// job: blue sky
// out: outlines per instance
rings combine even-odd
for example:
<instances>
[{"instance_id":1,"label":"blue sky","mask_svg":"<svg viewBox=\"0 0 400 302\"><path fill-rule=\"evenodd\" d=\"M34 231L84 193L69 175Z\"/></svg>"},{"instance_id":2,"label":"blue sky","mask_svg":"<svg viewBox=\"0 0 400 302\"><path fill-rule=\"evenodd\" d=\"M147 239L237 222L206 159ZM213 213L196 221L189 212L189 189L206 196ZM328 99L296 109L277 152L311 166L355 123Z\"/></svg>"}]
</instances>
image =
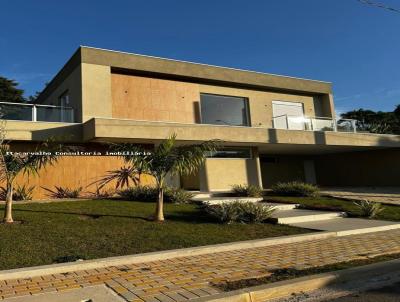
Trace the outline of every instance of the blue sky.
<instances>
[{"instance_id":1,"label":"blue sky","mask_svg":"<svg viewBox=\"0 0 400 302\"><path fill-rule=\"evenodd\" d=\"M16 79L29 95L43 88L45 82L50 80L79 46L84 45L197 62L333 82L336 106L339 112L361 107L379 110L392 110L396 104L400 104L400 14L362 4L355 0L251 0L247 1L229 0L203 0L199 1L179 0L144 0L140 1L130 0L99 1L87 0L52 1L42 0L2 0L0 11L0 75ZM400 0L378 0L394 7L400 8Z\"/></svg>"}]
</instances>

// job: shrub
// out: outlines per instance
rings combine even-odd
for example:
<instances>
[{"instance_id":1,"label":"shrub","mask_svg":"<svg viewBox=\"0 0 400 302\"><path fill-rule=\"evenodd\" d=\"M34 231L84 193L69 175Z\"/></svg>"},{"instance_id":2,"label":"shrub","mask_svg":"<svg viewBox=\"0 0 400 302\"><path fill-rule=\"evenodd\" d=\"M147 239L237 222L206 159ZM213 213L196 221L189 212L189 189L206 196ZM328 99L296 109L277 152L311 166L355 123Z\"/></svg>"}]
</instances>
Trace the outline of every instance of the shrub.
<instances>
[{"instance_id":1,"label":"shrub","mask_svg":"<svg viewBox=\"0 0 400 302\"><path fill-rule=\"evenodd\" d=\"M32 194L35 187L36 186L31 186L31 187L24 185L21 186L17 185L13 192L13 200L15 201L32 200ZM6 190L4 187L1 187L0 190L0 200L5 200L6 198L7 191Z\"/></svg>"},{"instance_id":2,"label":"shrub","mask_svg":"<svg viewBox=\"0 0 400 302\"><path fill-rule=\"evenodd\" d=\"M47 195L51 198L59 199L66 198L78 198L80 195L82 191L82 187L81 187L74 189L66 187L61 187L55 186L55 189L53 190L43 187L42 188L50 193Z\"/></svg>"},{"instance_id":3,"label":"shrub","mask_svg":"<svg viewBox=\"0 0 400 302\"><path fill-rule=\"evenodd\" d=\"M175 203L180 204L187 203L191 200L190 199L194 197L194 194L183 189L179 188L167 188L164 193L164 197L166 202Z\"/></svg>"},{"instance_id":4,"label":"shrub","mask_svg":"<svg viewBox=\"0 0 400 302\"><path fill-rule=\"evenodd\" d=\"M13 193L13 200L17 201L24 200L32 200L32 194L35 187L36 186L33 186L29 187L25 185L21 186L17 186Z\"/></svg>"},{"instance_id":5,"label":"shrub","mask_svg":"<svg viewBox=\"0 0 400 302\"><path fill-rule=\"evenodd\" d=\"M141 186L129 187L129 188L118 191L118 195L124 199L132 201L137 201L154 202L157 200L158 196L158 192L156 188L152 186L151 186L143 185L145 186Z\"/></svg>"},{"instance_id":6,"label":"shrub","mask_svg":"<svg viewBox=\"0 0 400 302\"><path fill-rule=\"evenodd\" d=\"M245 223L260 223L266 221L272 215L275 210L275 208L271 206L264 205L261 203L235 201L233 202L226 202L216 205L206 205L204 208L207 213L221 222L224 223L240 222Z\"/></svg>"},{"instance_id":7,"label":"shrub","mask_svg":"<svg viewBox=\"0 0 400 302\"><path fill-rule=\"evenodd\" d=\"M354 202L354 203L360 211L360 215L363 217L373 218L375 217L384 210L384 208L381 203L369 201L367 200L360 200L362 201L358 201Z\"/></svg>"},{"instance_id":8,"label":"shrub","mask_svg":"<svg viewBox=\"0 0 400 302\"><path fill-rule=\"evenodd\" d=\"M228 223L228 224L233 222L238 221L240 212L239 208L241 207L241 202L237 201L229 203L230 202L226 202L216 205L206 205L204 208L206 212L207 213L222 223Z\"/></svg>"},{"instance_id":9,"label":"shrub","mask_svg":"<svg viewBox=\"0 0 400 302\"><path fill-rule=\"evenodd\" d=\"M111 189L101 189L97 187L95 191L90 193L89 194L91 198L98 199L103 199L112 198L115 194L115 190Z\"/></svg>"},{"instance_id":10,"label":"shrub","mask_svg":"<svg viewBox=\"0 0 400 302\"><path fill-rule=\"evenodd\" d=\"M271 217L275 210L275 207L267 205L263 205L262 203L247 202L243 202L240 208L241 211L240 216L240 221L247 223L260 223L265 221Z\"/></svg>"},{"instance_id":11,"label":"shrub","mask_svg":"<svg viewBox=\"0 0 400 302\"><path fill-rule=\"evenodd\" d=\"M263 195L263 191L261 187L254 185L234 185L232 186L232 190L235 194L236 195L242 197L262 197Z\"/></svg>"},{"instance_id":12,"label":"shrub","mask_svg":"<svg viewBox=\"0 0 400 302\"><path fill-rule=\"evenodd\" d=\"M272 186L272 190L274 194L285 196L295 196L314 197L318 195L319 193L319 188L315 185L305 183L296 181L292 181L294 182L278 183Z\"/></svg>"},{"instance_id":13,"label":"shrub","mask_svg":"<svg viewBox=\"0 0 400 302\"><path fill-rule=\"evenodd\" d=\"M151 202L155 202L158 198L158 191L156 187L150 186L145 185L141 186L130 187L126 189L118 191L119 196L127 200L134 201ZM179 188L171 188L167 187L164 191L164 201L172 203L187 203L194 195L192 193Z\"/></svg>"}]
</instances>

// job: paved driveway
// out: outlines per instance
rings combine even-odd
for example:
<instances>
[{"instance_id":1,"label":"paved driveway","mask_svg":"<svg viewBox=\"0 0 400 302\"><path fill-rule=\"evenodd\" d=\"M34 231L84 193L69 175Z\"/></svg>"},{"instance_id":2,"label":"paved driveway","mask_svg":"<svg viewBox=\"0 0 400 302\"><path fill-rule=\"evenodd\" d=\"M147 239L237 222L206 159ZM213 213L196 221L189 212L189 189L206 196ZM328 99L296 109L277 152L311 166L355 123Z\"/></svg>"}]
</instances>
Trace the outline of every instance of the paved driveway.
<instances>
[{"instance_id":1,"label":"paved driveway","mask_svg":"<svg viewBox=\"0 0 400 302\"><path fill-rule=\"evenodd\" d=\"M335 197L352 199L357 200L367 200L385 203L391 204L395 204L400 205L400 187L328 187L320 189L322 194L329 195Z\"/></svg>"},{"instance_id":2,"label":"paved driveway","mask_svg":"<svg viewBox=\"0 0 400 302\"><path fill-rule=\"evenodd\" d=\"M335 299L326 301L329 302L400 302L400 283L396 283L396 284L378 289L364 292L357 294L352 294L348 296Z\"/></svg>"},{"instance_id":3,"label":"paved driveway","mask_svg":"<svg viewBox=\"0 0 400 302\"><path fill-rule=\"evenodd\" d=\"M105 285L113 290L127 301L145 301L164 302L185 301L205 296L209 296L221 293L209 283L225 280L234 280L265 275L272 269L288 267L302 268L325 265L380 254L400 252L400 230L388 231L316 240L246 249L195 256L182 257L159 261L102 268L14 280L0 281L0 298L6 298L69 290L96 285Z\"/></svg>"}]
</instances>

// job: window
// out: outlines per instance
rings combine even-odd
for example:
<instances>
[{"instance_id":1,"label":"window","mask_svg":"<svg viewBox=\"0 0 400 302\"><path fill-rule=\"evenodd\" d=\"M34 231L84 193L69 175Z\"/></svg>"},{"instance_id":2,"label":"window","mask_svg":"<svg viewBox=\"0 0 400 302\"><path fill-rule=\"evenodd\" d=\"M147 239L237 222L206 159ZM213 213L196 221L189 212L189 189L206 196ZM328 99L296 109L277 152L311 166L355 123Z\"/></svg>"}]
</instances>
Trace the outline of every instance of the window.
<instances>
[{"instance_id":1,"label":"window","mask_svg":"<svg viewBox=\"0 0 400 302\"><path fill-rule=\"evenodd\" d=\"M229 125L230 126L250 126L249 116L248 111L248 99L241 97L226 96L207 94L201 94L201 123L204 124Z\"/></svg>"},{"instance_id":2,"label":"window","mask_svg":"<svg viewBox=\"0 0 400 302\"><path fill-rule=\"evenodd\" d=\"M210 152L207 157L210 158L243 158L248 159L252 158L251 153L251 149L249 148L222 148L214 152Z\"/></svg>"},{"instance_id":3,"label":"window","mask_svg":"<svg viewBox=\"0 0 400 302\"><path fill-rule=\"evenodd\" d=\"M69 93L70 92L66 91L59 97L60 106L63 107L68 107L70 103L69 102Z\"/></svg>"},{"instance_id":4,"label":"window","mask_svg":"<svg viewBox=\"0 0 400 302\"><path fill-rule=\"evenodd\" d=\"M305 130L304 108L302 103L298 102L272 101L273 111L273 120L274 128L281 129Z\"/></svg>"}]
</instances>

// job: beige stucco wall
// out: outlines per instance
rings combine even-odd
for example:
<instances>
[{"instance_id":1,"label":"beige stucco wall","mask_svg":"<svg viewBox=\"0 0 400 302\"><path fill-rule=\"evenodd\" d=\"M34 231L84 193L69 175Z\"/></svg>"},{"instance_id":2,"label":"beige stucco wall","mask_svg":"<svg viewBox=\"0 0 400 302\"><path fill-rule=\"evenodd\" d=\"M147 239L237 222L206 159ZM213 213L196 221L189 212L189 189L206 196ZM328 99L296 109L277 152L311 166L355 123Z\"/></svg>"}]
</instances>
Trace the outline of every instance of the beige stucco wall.
<instances>
[{"instance_id":1,"label":"beige stucco wall","mask_svg":"<svg viewBox=\"0 0 400 302\"><path fill-rule=\"evenodd\" d=\"M233 185L254 185L261 186L260 170L257 151L253 147L253 157L250 159L228 158L230 159L214 158L205 159L204 167L199 171L200 185L200 191L220 191L231 190Z\"/></svg>"},{"instance_id":2,"label":"beige stucco wall","mask_svg":"<svg viewBox=\"0 0 400 302\"><path fill-rule=\"evenodd\" d=\"M250 115L252 126L272 128L272 101L280 101L299 102L303 103L305 116L327 116L330 114L325 107L330 105L323 106L321 97L317 95L315 96L308 96L296 94L282 93L261 91L246 89L232 88L220 86L189 83L177 81L119 74L111 74L112 104L112 117L117 118L154 121L164 121L186 123L199 123L200 99L200 93L205 93L236 96L248 98L250 110Z\"/></svg>"},{"instance_id":3,"label":"beige stucco wall","mask_svg":"<svg viewBox=\"0 0 400 302\"><path fill-rule=\"evenodd\" d=\"M169 121L185 123L194 123L196 120L196 112L195 107L199 99L199 90L198 85L190 83L142 77L117 74L111 74L112 103L112 117L117 118L154 121Z\"/></svg>"},{"instance_id":4,"label":"beige stucco wall","mask_svg":"<svg viewBox=\"0 0 400 302\"><path fill-rule=\"evenodd\" d=\"M299 130L269 129L258 127L243 127L212 125L198 125L144 121L139 121L115 119L93 119L84 124L83 135L86 140L101 139L112 139L117 141L136 140L149 140L154 141L163 139L176 132L178 140L185 141L194 141L198 142L213 139L218 139L226 142L237 143L243 143L244 145L261 146L274 148L278 146L286 150L293 150L293 145L299 145L299 150L301 146L312 145L316 151L331 147L335 147L340 148L357 146L358 147L398 147L400 144L400 136L335 132L330 131L324 132L303 131Z\"/></svg>"},{"instance_id":5,"label":"beige stucco wall","mask_svg":"<svg viewBox=\"0 0 400 302\"><path fill-rule=\"evenodd\" d=\"M5 126L6 132L6 140L21 141L43 141L52 138L57 140L78 142L82 142L82 131L83 127L82 124L61 123L53 122L43 122L21 121L7 121Z\"/></svg>"},{"instance_id":6,"label":"beige stucco wall","mask_svg":"<svg viewBox=\"0 0 400 302\"><path fill-rule=\"evenodd\" d=\"M176 76L200 79L225 83L231 83L235 85L246 85L256 87L267 87L275 89L282 89L301 92L321 94L331 93L332 89L331 83L297 78L235 69L180 61L126 53L86 47L80 47L81 61L85 63L110 66L127 70L136 70Z\"/></svg>"},{"instance_id":7,"label":"beige stucco wall","mask_svg":"<svg viewBox=\"0 0 400 302\"><path fill-rule=\"evenodd\" d=\"M54 190L55 186L74 189L82 187L82 194L87 196L89 192L96 192L96 184L92 184L106 175L108 171L116 170L127 165L121 158L114 156L60 156L54 165L48 165L40 170L38 175L29 175L21 173L17 177L15 185L23 185L34 186L33 199L48 199L48 193L43 187ZM23 152L35 150L35 145L31 143L18 143L14 142L11 146L11 150L17 152ZM153 177L144 174L141 179L142 184L153 184ZM101 151L107 147L92 145L86 145L87 150L94 150ZM115 181L103 188L106 189L115 189ZM0 182L1 187L5 184Z\"/></svg>"},{"instance_id":8,"label":"beige stucco wall","mask_svg":"<svg viewBox=\"0 0 400 302\"><path fill-rule=\"evenodd\" d=\"M64 93L68 91L70 102L70 107L74 107L74 117L76 122L81 122L82 120L81 115L82 117L82 70L81 66L78 66L50 93L42 103L50 105L60 106L60 98Z\"/></svg>"},{"instance_id":9,"label":"beige stucco wall","mask_svg":"<svg viewBox=\"0 0 400 302\"><path fill-rule=\"evenodd\" d=\"M108 66L89 64L83 63L82 66L82 121L86 121L94 117L112 117L111 88L111 74L110 67Z\"/></svg>"}]
</instances>

